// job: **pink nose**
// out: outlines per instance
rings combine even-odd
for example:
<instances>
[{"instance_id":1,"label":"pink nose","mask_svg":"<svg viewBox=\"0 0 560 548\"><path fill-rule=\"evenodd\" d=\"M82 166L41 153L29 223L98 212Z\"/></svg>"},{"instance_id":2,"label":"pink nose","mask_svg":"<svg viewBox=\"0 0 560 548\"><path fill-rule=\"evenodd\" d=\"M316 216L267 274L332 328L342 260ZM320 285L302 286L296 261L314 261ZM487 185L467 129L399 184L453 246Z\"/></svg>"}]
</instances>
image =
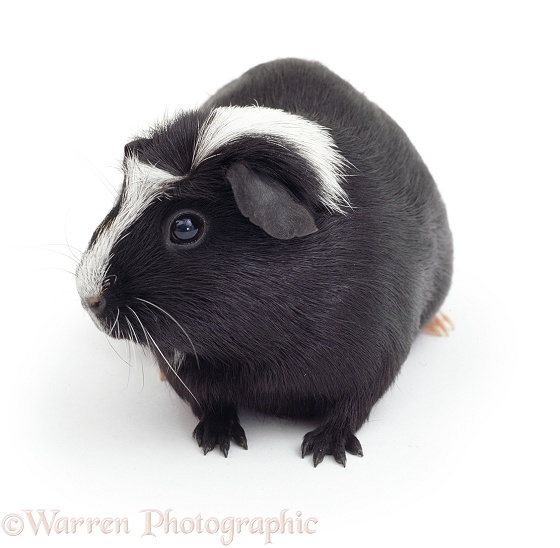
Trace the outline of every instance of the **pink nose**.
<instances>
[{"instance_id":1,"label":"pink nose","mask_svg":"<svg viewBox=\"0 0 560 548\"><path fill-rule=\"evenodd\" d=\"M103 311L106 305L106 298L101 295L88 297L85 300L86 305L90 308L91 311L97 315L100 315Z\"/></svg>"}]
</instances>

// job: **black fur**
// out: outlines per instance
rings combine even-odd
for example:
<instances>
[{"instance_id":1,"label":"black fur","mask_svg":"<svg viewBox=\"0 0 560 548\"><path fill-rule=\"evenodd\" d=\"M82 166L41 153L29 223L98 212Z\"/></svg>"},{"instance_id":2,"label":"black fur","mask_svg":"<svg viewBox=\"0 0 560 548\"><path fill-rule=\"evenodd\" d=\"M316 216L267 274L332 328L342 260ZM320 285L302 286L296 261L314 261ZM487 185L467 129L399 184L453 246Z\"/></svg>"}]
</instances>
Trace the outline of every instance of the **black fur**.
<instances>
[{"instance_id":1,"label":"black fur","mask_svg":"<svg viewBox=\"0 0 560 548\"><path fill-rule=\"evenodd\" d=\"M126 147L126 151L175 175L186 175L165 198L150 205L126 237L116 245L108 276L113 281L105 294L106 305L99 319L108 327L118 318L119 334L151 348L170 384L192 407L200 422L193 434L206 453L217 444L227 457L231 438L246 449L247 443L236 412L240 406L287 417L319 417L321 426L304 436L302 455L312 454L315 466L329 453L345 465L346 453L363 454L355 435L375 404L393 382L420 328L435 315L449 290L452 268L452 240L443 203L429 172L405 134L389 116L343 80L318 63L289 59L258 65L216 93L198 111L188 112ZM343 186L352 204L345 215L326 211L318 197L319 183L309 165L282 143L256 137L229 144L190 173L192 154L198 128L214 106L257 105L296 113L329 129L348 165ZM228 178L239 166L277 182L307 211L316 228L303 237L275 239L240 213ZM206 231L199 244L188 249L169 243L168 226L177 211L194 210L206 219ZM181 352L177 373L192 392L194 399L170 368L177 350ZM104 223L117 213L119 203Z\"/></svg>"}]
</instances>

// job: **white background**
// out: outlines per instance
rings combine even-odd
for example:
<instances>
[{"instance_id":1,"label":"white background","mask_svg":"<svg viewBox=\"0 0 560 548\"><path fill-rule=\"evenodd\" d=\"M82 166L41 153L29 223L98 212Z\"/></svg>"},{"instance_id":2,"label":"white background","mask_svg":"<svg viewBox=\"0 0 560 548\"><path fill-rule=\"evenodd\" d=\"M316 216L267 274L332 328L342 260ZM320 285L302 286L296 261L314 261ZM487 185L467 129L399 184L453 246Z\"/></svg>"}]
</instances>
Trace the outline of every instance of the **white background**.
<instances>
[{"instance_id":1,"label":"white background","mask_svg":"<svg viewBox=\"0 0 560 548\"><path fill-rule=\"evenodd\" d=\"M559 154L558 16L552 2L393 2L247 2L207 3L207 8L187 2L49 2L5 3L1 16L1 132L2 353L0 387L0 518L29 509L57 510L65 517L129 517L130 534L33 535L27 521L21 535L10 538L0 530L0 545L24 546L60 545L78 541L83 545L148 546L154 544L220 546L219 534L164 535L143 538L143 509L172 509L174 517L278 517L282 509L317 519L316 534L275 534L274 546L318 546L351 543L381 547L428 546L559 546L559 477L558 242ZM366 456L348 458L346 470L327 457L317 469L298 456L301 437L314 425L246 414L241 417L250 445L248 453L234 446L226 460L215 451L205 457L190 436L196 421L188 408L160 380L151 359L115 341L112 348L80 307L71 273L75 267L65 243L82 249L114 199L107 187L120 185L119 164L124 143L164 115L198 105L221 86L255 64L287 55L320 60L385 109L406 131L432 171L447 204L456 246L456 275L445 309L457 326L450 338L419 337L395 384L358 433ZM264 536L244 531L235 537L232 546L264 546Z\"/></svg>"}]
</instances>

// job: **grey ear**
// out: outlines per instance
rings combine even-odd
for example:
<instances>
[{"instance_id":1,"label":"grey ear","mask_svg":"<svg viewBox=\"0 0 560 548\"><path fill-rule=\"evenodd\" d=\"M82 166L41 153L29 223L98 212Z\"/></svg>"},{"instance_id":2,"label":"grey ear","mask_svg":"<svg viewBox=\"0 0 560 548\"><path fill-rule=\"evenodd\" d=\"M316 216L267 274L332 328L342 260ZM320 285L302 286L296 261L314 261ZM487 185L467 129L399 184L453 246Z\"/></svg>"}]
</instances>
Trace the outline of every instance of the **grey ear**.
<instances>
[{"instance_id":1,"label":"grey ear","mask_svg":"<svg viewBox=\"0 0 560 548\"><path fill-rule=\"evenodd\" d=\"M265 175L255 173L241 163L235 163L228 170L226 176L232 187L234 196L241 213L253 223L260 227L273 237L279 239L288 239L305 236L317 231L314 219L310 211L294 198L292 194L280 183Z\"/></svg>"},{"instance_id":2,"label":"grey ear","mask_svg":"<svg viewBox=\"0 0 560 548\"><path fill-rule=\"evenodd\" d=\"M139 138L139 139L132 141L125 145L124 152L125 157L127 157L142 151L145 146L151 143L151 139L143 138Z\"/></svg>"}]
</instances>

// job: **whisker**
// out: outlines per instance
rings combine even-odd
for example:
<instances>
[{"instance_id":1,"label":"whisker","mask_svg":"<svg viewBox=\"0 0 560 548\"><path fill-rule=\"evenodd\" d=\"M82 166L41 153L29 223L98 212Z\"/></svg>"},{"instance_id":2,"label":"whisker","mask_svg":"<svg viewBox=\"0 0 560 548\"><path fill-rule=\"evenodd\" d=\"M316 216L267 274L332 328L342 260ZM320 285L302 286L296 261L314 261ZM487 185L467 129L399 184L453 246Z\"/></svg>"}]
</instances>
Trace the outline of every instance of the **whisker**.
<instances>
[{"instance_id":1,"label":"whisker","mask_svg":"<svg viewBox=\"0 0 560 548\"><path fill-rule=\"evenodd\" d=\"M73 276L75 276L75 272L62 268L58 267L43 267L45 268L40 268L36 269L36 271L45 270L58 270L66 272L72 275Z\"/></svg>"},{"instance_id":2,"label":"whisker","mask_svg":"<svg viewBox=\"0 0 560 548\"><path fill-rule=\"evenodd\" d=\"M127 307L136 317L142 330L143 330L146 340L146 346L149 348L148 332L137 314L131 307L127 305ZM141 361L142 365L142 387L144 387L144 373L143 364ZM158 349L160 353L164 359L165 361L165 358L161 352L162 351ZM169 366L169 364L166 359L167 364L168 363ZM153 342L153 337L152 340Z\"/></svg>"},{"instance_id":3,"label":"whisker","mask_svg":"<svg viewBox=\"0 0 560 548\"><path fill-rule=\"evenodd\" d=\"M127 305L127 307L134 315L138 321L140 326L144 332L146 340L150 339L168 366L170 370L174 373L177 378L197 403L200 406L199 402L192 392L180 377L163 353L151 335L146 329L140 319L138 315L131 307Z\"/></svg>"},{"instance_id":4,"label":"whisker","mask_svg":"<svg viewBox=\"0 0 560 548\"><path fill-rule=\"evenodd\" d=\"M66 245L72 256L79 264L79 258L75 256L69 243L67 233L67 231L68 211L67 211L65 216L64 223L64 232Z\"/></svg>"},{"instance_id":5,"label":"whisker","mask_svg":"<svg viewBox=\"0 0 560 548\"><path fill-rule=\"evenodd\" d=\"M107 341L113 350L121 360L125 362L129 367L129 371L132 366L130 362L130 356L128 361L122 357L112 344L110 340L111 335L116 325L117 329L117 333L120 339L120 329L117 323L120 313L120 309L117 309L117 314L115 319L108 333L105 334Z\"/></svg>"},{"instance_id":6,"label":"whisker","mask_svg":"<svg viewBox=\"0 0 560 548\"><path fill-rule=\"evenodd\" d=\"M131 345L131 341L127 338L128 348L128 356L130 361L132 362L131 350L130 349ZM127 382L125 388L126 389L129 387L131 374L132 367L130 367L128 371L127 380ZM123 314L124 319L126 320L130 328L131 325L127 317Z\"/></svg>"},{"instance_id":7,"label":"whisker","mask_svg":"<svg viewBox=\"0 0 560 548\"><path fill-rule=\"evenodd\" d=\"M36 245L34 246L28 246L26 247L33 248L38 248L54 253L61 255L71 260L77 264L81 261L74 256L73 255L69 255L61 251L50 249L47 247L40 245ZM48 244L51 245L65 245L63 244Z\"/></svg>"},{"instance_id":8,"label":"whisker","mask_svg":"<svg viewBox=\"0 0 560 548\"><path fill-rule=\"evenodd\" d=\"M129 338L126 339L127 343L127 348L128 358L132 365L132 342ZM132 367L130 367L128 372L127 381L127 388L128 388L130 380L130 378Z\"/></svg>"},{"instance_id":9,"label":"whisker","mask_svg":"<svg viewBox=\"0 0 560 548\"><path fill-rule=\"evenodd\" d=\"M132 324L128 318L124 313L123 316L128 325L130 329L130 333L137 345L141 346L135 331Z\"/></svg>"},{"instance_id":10,"label":"whisker","mask_svg":"<svg viewBox=\"0 0 560 548\"><path fill-rule=\"evenodd\" d=\"M117 356L129 366L129 368L132 367L130 363L125 360L114 347L111 343L110 339L108 335L104 335L106 336L106 339L110 346Z\"/></svg>"},{"instance_id":11,"label":"whisker","mask_svg":"<svg viewBox=\"0 0 560 548\"><path fill-rule=\"evenodd\" d=\"M167 315L181 330L187 338L192 348L198 368L200 369L200 365L198 355L195 348L191 338L180 323L169 313L165 310L151 302L141 298L136 297L136 299L142 302L150 305Z\"/></svg>"},{"instance_id":12,"label":"whisker","mask_svg":"<svg viewBox=\"0 0 560 548\"><path fill-rule=\"evenodd\" d=\"M145 348L143 344L140 341L134 328L132 324L126 315L124 316L130 328L135 341L140 348L141 348L144 355L146 356Z\"/></svg>"},{"instance_id":13,"label":"whisker","mask_svg":"<svg viewBox=\"0 0 560 548\"><path fill-rule=\"evenodd\" d=\"M78 247L70 245L71 244L65 243L52 243L50 244L38 244L26 246L27 247L41 247L56 246L67 247L74 250L75 251L81 255L84 253Z\"/></svg>"},{"instance_id":14,"label":"whisker","mask_svg":"<svg viewBox=\"0 0 560 548\"><path fill-rule=\"evenodd\" d=\"M111 182L87 157L82 155L82 159L88 166L91 172L93 172L98 178L106 189L111 195L114 199L117 196L118 192Z\"/></svg>"},{"instance_id":15,"label":"whisker","mask_svg":"<svg viewBox=\"0 0 560 548\"><path fill-rule=\"evenodd\" d=\"M140 343L138 337L134 328L128 317L124 314L122 315L127 323L130 330L130 334L133 341L130 341L136 343L135 347L131 345L133 349L134 358L136 363L138 363L138 357L136 353L136 347L139 346L143 349L143 347ZM142 383L142 390L144 387L144 369L143 364L141 361ZM127 383L127 387L130 380L130 370L129 372L129 377Z\"/></svg>"},{"instance_id":16,"label":"whisker","mask_svg":"<svg viewBox=\"0 0 560 548\"><path fill-rule=\"evenodd\" d=\"M117 309L117 314L114 322L108 333L108 334L110 337L116 325L120 314L120 309Z\"/></svg>"}]
</instances>

